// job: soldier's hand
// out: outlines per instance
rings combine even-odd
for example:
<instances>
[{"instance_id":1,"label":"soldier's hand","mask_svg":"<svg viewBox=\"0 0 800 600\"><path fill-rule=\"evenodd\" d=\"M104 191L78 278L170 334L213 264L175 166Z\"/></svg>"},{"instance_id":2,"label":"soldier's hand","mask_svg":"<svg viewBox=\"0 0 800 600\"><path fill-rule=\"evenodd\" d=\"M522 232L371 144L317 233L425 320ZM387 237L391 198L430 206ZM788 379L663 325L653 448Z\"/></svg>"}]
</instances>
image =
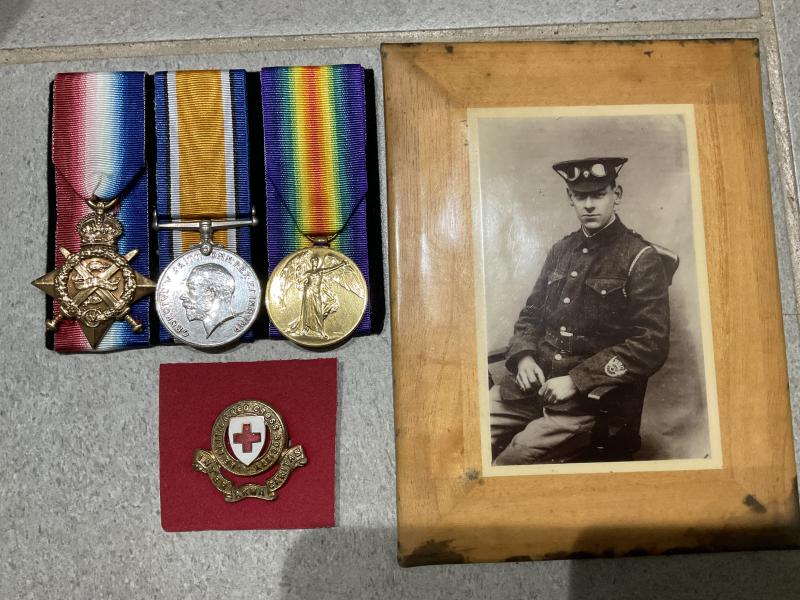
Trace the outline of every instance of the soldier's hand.
<instances>
[{"instance_id":1,"label":"soldier's hand","mask_svg":"<svg viewBox=\"0 0 800 600\"><path fill-rule=\"evenodd\" d=\"M552 378L546 381L539 390L538 395L543 397L545 404L556 404L567 400L574 396L578 391L573 381L569 375Z\"/></svg>"},{"instance_id":2,"label":"soldier's hand","mask_svg":"<svg viewBox=\"0 0 800 600\"><path fill-rule=\"evenodd\" d=\"M529 390L536 381L542 387L545 383L545 378L542 370L536 362L531 356L524 356L518 363L516 380L521 389L525 390Z\"/></svg>"}]
</instances>

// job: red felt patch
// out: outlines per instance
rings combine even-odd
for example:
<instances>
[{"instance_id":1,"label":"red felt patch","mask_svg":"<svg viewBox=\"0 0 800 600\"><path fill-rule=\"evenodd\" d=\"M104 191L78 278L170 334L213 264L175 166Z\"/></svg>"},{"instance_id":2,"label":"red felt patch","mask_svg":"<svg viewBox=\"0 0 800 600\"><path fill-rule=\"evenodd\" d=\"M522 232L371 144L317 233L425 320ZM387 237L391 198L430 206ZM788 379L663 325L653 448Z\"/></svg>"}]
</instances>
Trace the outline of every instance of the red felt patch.
<instances>
[{"instance_id":1,"label":"red felt patch","mask_svg":"<svg viewBox=\"0 0 800 600\"><path fill-rule=\"evenodd\" d=\"M162 527L167 531L313 528L335 526L335 448L337 393L337 359L254 362L162 364L160 370L160 414L159 418L161 511ZM193 469L192 464L196 449L211 450L211 429L221 411L235 402L248 399L264 401L279 412L283 418L292 445L302 445L309 463L294 470L273 501L249 498L233 503L227 503L206 474ZM266 472L252 478L236 477L223 470L224 475L238 484L249 481L261 485L277 468L277 464Z\"/></svg>"}]
</instances>

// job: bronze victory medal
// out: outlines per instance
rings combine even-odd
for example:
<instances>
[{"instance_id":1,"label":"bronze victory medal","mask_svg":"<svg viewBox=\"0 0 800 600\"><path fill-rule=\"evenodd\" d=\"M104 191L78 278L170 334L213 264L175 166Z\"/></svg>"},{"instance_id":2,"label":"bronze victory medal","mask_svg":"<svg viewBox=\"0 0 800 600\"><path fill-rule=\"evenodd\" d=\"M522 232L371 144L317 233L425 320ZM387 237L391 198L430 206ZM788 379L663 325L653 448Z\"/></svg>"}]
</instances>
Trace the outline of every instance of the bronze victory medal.
<instances>
[{"instance_id":1,"label":"bronze victory medal","mask_svg":"<svg viewBox=\"0 0 800 600\"><path fill-rule=\"evenodd\" d=\"M345 255L326 246L316 245L290 254L277 264L266 285L265 302L271 321L283 336L301 346L319 348L335 345L348 337L356 328L362 319L367 305L367 285L364 277L356 264Z\"/></svg>"},{"instance_id":2,"label":"bronze victory medal","mask_svg":"<svg viewBox=\"0 0 800 600\"><path fill-rule=\"evenodd\" d=\"M197 470L207 474L216 488L223 493L225 501L234 502L250 497L274 501L277 497L277 490L284 485L292 471L308 462L302 446L289 446L288 433L281 415L269 404L255 400L243 400L229 406L220 413L212 427L211 450L196 450L192 466ZM279 462L278 470L262 484L249 483L239 486L235 484L221 473L221 469L240 476L254 476L265 472Z\"/></svg>"}]
</instances>

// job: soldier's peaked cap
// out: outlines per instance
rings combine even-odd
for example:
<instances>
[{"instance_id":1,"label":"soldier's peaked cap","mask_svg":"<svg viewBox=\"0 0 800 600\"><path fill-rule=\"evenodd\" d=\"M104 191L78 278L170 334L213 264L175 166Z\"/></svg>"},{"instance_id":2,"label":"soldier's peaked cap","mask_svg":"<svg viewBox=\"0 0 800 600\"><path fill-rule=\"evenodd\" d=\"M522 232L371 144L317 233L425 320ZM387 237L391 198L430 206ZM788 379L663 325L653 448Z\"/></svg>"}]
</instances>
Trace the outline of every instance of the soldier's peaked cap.
<instances>
[{"instance_id":1,"label":"soldier's peaked cap","mask_svg":"<svg viewBox=\"0 0 800 600\"><path fill-rule=\"evenodd\" d=\"M623 157L596 157L564 161L554 164L552 168L562 177L571 190L579 192L589 192L602 189L609 185L614 185L619 171L628 159Z\"/></svg>"}]
</instances>

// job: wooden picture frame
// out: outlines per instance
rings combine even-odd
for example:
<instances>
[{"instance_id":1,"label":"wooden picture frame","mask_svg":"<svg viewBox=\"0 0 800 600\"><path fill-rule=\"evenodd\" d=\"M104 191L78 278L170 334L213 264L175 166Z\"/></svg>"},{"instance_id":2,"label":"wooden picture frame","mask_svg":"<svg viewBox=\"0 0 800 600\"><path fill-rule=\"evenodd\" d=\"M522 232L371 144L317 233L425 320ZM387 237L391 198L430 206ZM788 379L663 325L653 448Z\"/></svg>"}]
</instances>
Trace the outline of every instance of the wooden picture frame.
<instances>
[{"instance_id":1,"label":"wooden picture frame","mask_svg":"<svg viewBox=\"0 0 800 600\"><path fill-rule=\"evenodd\" d=\"M387 148L391 298L397 465L398 556L401 565L645 554L796 546L800 538L791 421L762 104L758 40L722 40L623 42L560 42L388 45L382 46ZM481 451L479 387L486 382L478 360L467 109L472 108L530 107L647 104L694 105L722 457L720 469L484 476Z\"/></svg>"}]
</instances>

